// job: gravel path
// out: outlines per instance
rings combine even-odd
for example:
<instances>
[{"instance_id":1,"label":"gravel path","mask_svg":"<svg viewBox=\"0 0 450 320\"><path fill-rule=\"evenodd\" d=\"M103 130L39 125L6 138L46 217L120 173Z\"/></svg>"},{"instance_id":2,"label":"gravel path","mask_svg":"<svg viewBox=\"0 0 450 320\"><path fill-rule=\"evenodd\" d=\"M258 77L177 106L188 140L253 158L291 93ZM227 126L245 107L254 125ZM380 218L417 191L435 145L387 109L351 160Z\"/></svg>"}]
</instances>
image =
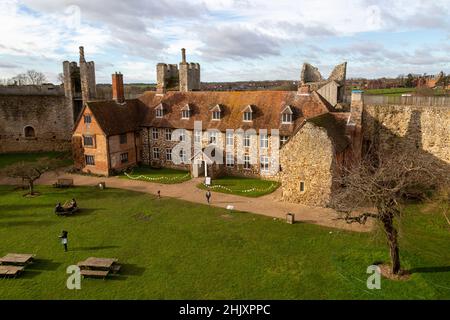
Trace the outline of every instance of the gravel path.
<instances>
[{"instance_id":1,"label":"gravel path","mask_svg":"<svg viewBox=\"0 0 450 320\"><path fill-rule=\"evenodd\" d=\"M359 232L369 232L372 228L372 224L361 225L357 224L348 224L341 220L335 220L338 216L336 212L329 208L309 207L304 205L288 203L280 201L281 190L279 189L273 193L257 198L252 198L228 194L220 193L212 191L211 204L213 206L225 208L229 205L233 205L235 210L254 213L281 219L285 219L286 213L291 212L295 214L296 221L306 223L312 223L324 226ZM163 184L125 179L121 179L117 177L96 177L58 172L48 172L41 177L36 184L51 185L59 178L73 178L75 186L91 186L96 185L100 182L105 182L107 187L123 189L152 194L156 195L159 189L161 192L161 196L175 198L197 203L206 204L205 191L196 187L203 179L194 179L178 184ZM4 177L0 179L0 184L17 184L18 180Z\"/></svg>"}]
</instances>

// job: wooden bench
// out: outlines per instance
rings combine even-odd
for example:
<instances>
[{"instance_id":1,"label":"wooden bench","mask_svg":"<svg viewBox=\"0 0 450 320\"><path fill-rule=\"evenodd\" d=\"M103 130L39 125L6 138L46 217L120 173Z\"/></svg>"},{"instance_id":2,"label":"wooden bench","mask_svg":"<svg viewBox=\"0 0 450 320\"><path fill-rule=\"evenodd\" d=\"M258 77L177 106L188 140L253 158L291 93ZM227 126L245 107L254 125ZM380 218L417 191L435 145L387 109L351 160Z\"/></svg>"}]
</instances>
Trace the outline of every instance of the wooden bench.
<instances>
[{"instance_id":1,"label":"wooden bench","mask_svg":"<svg viewBox=\"0 0 450 320\"><path fill-rule=\"evenodd\" d=\"M69 178L61 178L57 180L57 181L53 186L57 188L66 188L73 187L74 184L73 179Z\"/></svg>"},{"instance_id":2,"label":"wooden bench","mask_svg":"<svg viewBox=\"0 0 450 320\"><path fill-rule=\"evenodd\" d=\"M85 270L81 270L80 273L83 277L91 277L102 278L106 278L109 273L109 271L101 270L93 270L83 269Z\"/></svg>"},{"instance_id":3,"label":"wooden bench","mask_svg":"<svg viewBox=\"0 0 450 320\"><path fill-rule=\"evenodd\" d=\"M0 276L9 277L15 277L22 272L23 272L24 268L25 267L6 265L0 265Z\"/></svg>"}]
</instances>

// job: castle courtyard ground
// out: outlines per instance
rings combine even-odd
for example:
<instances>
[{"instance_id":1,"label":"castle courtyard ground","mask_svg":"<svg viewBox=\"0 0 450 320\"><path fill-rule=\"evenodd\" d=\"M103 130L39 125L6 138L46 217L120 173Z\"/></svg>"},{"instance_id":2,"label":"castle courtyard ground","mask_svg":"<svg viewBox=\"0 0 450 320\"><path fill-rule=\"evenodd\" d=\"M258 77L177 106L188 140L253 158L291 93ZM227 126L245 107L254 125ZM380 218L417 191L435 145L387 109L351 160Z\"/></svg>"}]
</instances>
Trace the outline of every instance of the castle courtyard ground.
<instances>
[{"instance_id":1,"label":"castle courtyard ground","mask_svg":"<svg viewBox=\"0 0 450 320\"><path fill-rule=\"evenodd\" d=\"M290 225L279 219L240 211L230 212L223 208L166 197L159 199L151 194L111 188L103 190L93 186L62 189L39 185L36 190L40 195L36 197L23 197L25 191L9 186L0 186L0 256L13 252L36 254L36 261L26 268L22 276L14 279L0 279L0 299L423 299L450 299L450 261L448 225L438 208L412 204L406 208L399 226L402 266L412 274L407 281L381 280L381 290L368 290L366 283L368 278L367 267L377 262L390 260L384 234L375 229L370 232L354 232L305 223ZM120 274L106 279L82 279L80 290L68 290L66 268L89 257L102 257L117 258L122 266ZM58 217L53 212L55 202L63 202L73 197L77 199L81 210L76 216ZM58 237L63 229L69 231L69 251L65 253Z\"/></svg>"},{"instance_id":2,"label":"castle courtyard ground","mask_svg":"<svg viewBox=\"0 0 450 320\"><path fill-rule=\"evenodd\" d=\"M354 224L349 224L339 218L339 215L333 210L328 208L310 207L304 205L285 202L280 200L281 196L281 188L270 194L256 198L252 198L216 192L212 192L212 200L211 205L215 207L225 208L231 204L236 211L249 212L284 220L287 213L294 213L297 222L317 224L323 226L358 232L366 232L372 229L373 225L370 221L366 225ZM159 189L162 197L166 197L204 204L206 204L205 191L197 188L197 185L203 181L203 178L193 179L182 183L174 184L163 184L144 181L121 179L118 177L98 177L66 173L62 170L45 173L37 182L37 184L44 185L51 185L55 183L58 178L73 178L75 186L94 186L102 182L106 183L107 188L115 188L146 193L156 195ZM19 180L5 177L0 177L0 185L15 185L19 183Z\"/></svg>"}]
</instances>

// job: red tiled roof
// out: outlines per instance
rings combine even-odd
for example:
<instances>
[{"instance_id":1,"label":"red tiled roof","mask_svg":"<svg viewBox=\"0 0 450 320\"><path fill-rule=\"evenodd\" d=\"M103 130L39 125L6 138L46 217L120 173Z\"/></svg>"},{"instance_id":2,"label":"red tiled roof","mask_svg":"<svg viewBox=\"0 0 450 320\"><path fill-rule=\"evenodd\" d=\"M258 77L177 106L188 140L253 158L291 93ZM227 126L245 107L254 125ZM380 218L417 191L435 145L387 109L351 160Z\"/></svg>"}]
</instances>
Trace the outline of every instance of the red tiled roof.
<instances>
[{"instance_id":1,"label":"red tiled roof","mask_svg":"<svg viewBox=\"0 0 450 320\"><path fill-rule=\"evenodd\" d=\"M203 121L203 129L210 129L214 128L222 131L241 128L245 130L252 128L256 130L263 129L280 129L280 135L290 135L305 118L311 118L329 111L326 105L316 92L308 96L300 95L293 91L239 91L237 92L169 92L163 95L158 95L153 92L146 92L137 99L147 107L147 113L141 124L143 126L194 129L194 121ZM281 124L281 112L289 105L293 112L293 124ZM243 122L243 109L249 105L253 106L252 122ZM220 121L211 120L211 108L219 104L222 112ZM163 102L164 110L164 118L155 118L154 107ZM181 111L187 104L191 106L191 116L189 120L181 119Z\"/></svg>"}]
</instances>

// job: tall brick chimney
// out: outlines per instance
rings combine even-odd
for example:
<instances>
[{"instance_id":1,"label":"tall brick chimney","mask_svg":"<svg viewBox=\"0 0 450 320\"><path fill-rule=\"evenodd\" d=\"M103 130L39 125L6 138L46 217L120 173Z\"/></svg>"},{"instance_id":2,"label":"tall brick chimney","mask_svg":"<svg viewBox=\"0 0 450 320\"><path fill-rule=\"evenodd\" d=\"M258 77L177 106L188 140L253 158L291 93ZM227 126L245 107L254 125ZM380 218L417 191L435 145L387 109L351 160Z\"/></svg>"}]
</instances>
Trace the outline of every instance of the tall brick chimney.
<instances>
[{"instance_id":1,"label":"tall brick chimney","mask_svg":"<svg viewBox=\"0 0 450 320\"><path fill-rule=\"evenodd\" d=\"M112 74L112 92L113 100L114 100L118 103L123 103L125 100L124 94L123 75L119 72L118 74L117 72L114 74Z\"/></svg>"},{"instance_id":2,"label":"tall brick chimney","mask_svg":"<svg viewBox=\"0 0 450 320\"><path fill-rule=\"evenodd\" d=\"M185 64L186 64L186 49L184 48L181 49L182 55L182 63Z\"/></svg>"}]
</instances>

